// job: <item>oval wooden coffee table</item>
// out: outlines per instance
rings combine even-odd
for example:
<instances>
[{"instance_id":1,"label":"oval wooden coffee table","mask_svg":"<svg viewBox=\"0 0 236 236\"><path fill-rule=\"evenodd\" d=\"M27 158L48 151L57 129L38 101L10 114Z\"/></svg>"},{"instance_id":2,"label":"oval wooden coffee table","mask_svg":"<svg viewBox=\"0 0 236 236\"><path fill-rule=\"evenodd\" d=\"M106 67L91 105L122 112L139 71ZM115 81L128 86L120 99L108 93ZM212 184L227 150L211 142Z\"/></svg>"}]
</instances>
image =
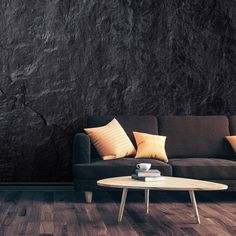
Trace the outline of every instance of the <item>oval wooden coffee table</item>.
<instances>
[{"instance_id":1,"label":"oval wooden coffee table","mask_svg":"<svg viewBox=\"0 0 236 236\"><path fill-rule=\"evenodd\" d=\"M123 177L118 177L102 179L96 182L100 186L112 188L119 188L123 189L121 201L118 218L118 222L121 222L124 210L128 189L145 189L145 199L146 213L150 212L149 211L149 190L158 190L181 191L188 191L190 196L191 201L194 209L196 218L198 223L200 224L200 219L197 207L194 191L203 191L224 190L229 187L226 185L213 182L185 178L169 177L164 177L164 179L157 182L144 182L132 179L130 176L121 176Z\"/></svg>"}]
</instances>

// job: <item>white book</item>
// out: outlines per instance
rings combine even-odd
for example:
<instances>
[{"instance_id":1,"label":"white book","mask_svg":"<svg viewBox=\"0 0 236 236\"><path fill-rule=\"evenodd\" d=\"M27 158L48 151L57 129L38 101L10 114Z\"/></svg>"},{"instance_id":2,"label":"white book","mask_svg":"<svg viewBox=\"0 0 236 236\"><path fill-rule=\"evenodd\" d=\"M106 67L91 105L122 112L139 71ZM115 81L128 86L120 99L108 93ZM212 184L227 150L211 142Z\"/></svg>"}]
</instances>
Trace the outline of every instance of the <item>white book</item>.
<instances>
[{"instance_id":1,"label":"white book","mask_svg":"<svg viewBox=\"0 0 236 236\"><path fill-rule=\"evenodd\" d=\"M161 172L159 170L155 169L151 169L147 171L142 171L138 169L136 169L136 175L142 177L157 177L161 176Z\"/></svg>"},{"instance_id":2,"label":"white book","mask_svg":"<svg viewBox=\"0 0 236 236\"><path fill-rule=\"evenodd\" d=\"M138 176L135 174L133 174L132 177L133 179L146 182L158 182L159 181L164 180L164 176L154 177L142 177Z\"/></svg>"}]
</instances>

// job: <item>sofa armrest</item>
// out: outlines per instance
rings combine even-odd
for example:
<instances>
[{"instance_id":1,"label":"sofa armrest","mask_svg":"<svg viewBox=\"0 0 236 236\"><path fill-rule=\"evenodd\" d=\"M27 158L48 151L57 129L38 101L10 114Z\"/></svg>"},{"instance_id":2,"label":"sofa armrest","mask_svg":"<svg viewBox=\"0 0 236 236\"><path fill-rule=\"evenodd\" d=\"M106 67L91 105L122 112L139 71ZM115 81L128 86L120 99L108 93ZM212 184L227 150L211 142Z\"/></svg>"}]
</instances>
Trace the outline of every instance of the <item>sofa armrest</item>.
<instances>
[{"instance_id":1,"label":"sofa armrest","mask_svg":"<svg viewBox=\"0 0 236 236\"><path fill-rule=\"evenodd\" d=\"M91 147L90 140L89 136L83 133L78 133L74 136L73 147L73 164L88 163L90 163L91 157Z\"/></svg>"}]
</instances>

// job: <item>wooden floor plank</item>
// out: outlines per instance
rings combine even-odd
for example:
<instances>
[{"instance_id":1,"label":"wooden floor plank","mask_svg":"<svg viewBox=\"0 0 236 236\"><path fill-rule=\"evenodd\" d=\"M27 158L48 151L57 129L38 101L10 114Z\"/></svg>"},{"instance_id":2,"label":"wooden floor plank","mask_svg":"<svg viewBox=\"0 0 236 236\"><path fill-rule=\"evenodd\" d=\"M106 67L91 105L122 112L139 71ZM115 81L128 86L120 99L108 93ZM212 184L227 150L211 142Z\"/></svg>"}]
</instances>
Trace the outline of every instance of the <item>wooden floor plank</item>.
<instances>
[{"instance_id":1,"label":"wooden floor plank","mask_svg":"<svg viewBox=\"0 0 236 236\"><path fill-rule=\"evenodd\" d=\"M44 204L44 200L45 200L43 196L43 192L32 192L32 199L31 208L28 215L28 222L26 230L26 235L29 236L39 235L40 231L41 213L41 205Z\"/></svg>"},{"instance_id":2,"label":"wooden floor plank","mask_svg":"<svg viewBox=\"0 0 236 236\"><path fill-rule=\"evenodd\" d=\"M201 219L201 224L196 224L192 207L187 193L150 192L150 214L145 214L144 196L142 191L130 191L128 194L122 222L118 224L117 220L121 195L121 191L111 192L94 192L94 199L91 204L87 204L82 194L78 192L69 191L67 192L0 192L0 236L16 235L37 236L75 236L79 235L88 236L98 235L103 236L118 236L122 235L135 236L156 235L161 236L169 235L180 236L199 236L212 235L225 236L236 235L236 194L227 192L218 194L204 193L200 193L196 195Z\"/></svg>"},{"instance_id":3,"label":"wooden floor plank","mask_svg":"<svg viewBox=\"0 0 236 236\"><path fill-rule=\"evenodd\" d=\"M26 233L28 221L29 213L31 209L33 201L33 197L31 193L27 192L22 192L19 199L17 215L12 226L14 234L15 235L25 235Z\"/></svg>"}]
</instances>

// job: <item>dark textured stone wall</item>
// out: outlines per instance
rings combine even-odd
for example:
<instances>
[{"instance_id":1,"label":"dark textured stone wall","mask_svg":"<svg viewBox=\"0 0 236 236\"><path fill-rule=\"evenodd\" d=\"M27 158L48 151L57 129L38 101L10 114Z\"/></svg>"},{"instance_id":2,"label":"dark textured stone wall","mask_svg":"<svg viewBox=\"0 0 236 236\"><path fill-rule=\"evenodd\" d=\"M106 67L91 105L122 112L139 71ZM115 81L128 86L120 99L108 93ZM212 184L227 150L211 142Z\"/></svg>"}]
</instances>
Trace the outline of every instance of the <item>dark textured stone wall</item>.
<instances>
[{"instance_id":1,"label":"dark textured stone wall","mask_svg":"<svg viewBox=\"0 0 236 236\"><path fill-rule=\"evenodd\" d=\"M98 0L0 0L0 181L72 181L71 160L72 136L84 125L87 116L93 114L153 114L157 115L170 114L236 114L235 45L236 13L236 2L231 0Z\"/></svg>"}]
</instances>

